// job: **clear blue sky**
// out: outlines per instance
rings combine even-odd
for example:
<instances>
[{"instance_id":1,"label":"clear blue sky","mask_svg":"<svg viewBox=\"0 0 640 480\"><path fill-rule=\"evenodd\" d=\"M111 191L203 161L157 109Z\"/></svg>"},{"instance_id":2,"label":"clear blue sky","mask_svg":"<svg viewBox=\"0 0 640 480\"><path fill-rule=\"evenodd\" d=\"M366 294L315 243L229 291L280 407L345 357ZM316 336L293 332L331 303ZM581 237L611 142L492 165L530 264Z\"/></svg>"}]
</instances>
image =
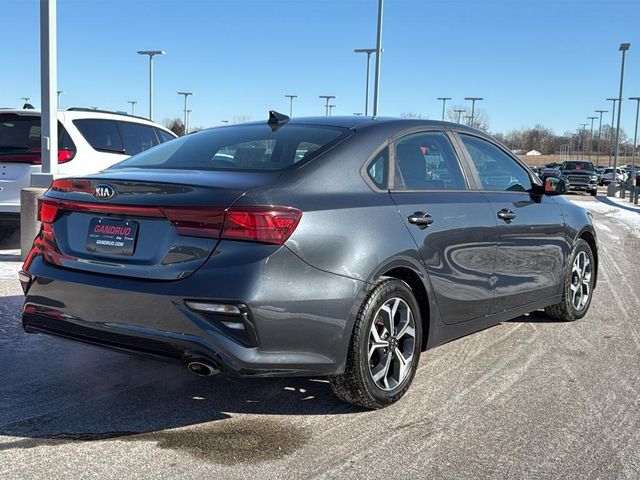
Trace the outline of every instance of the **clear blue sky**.
<instances>
[{"instance_id":1,"label":"clear blue sky","mask_svg":"<svg viewBox=\"0 0 640 480\"><path fill-rule=\"evenodd\" d=\"M156 59L155 120L182 116L182 97L175 93L182 89L196 92L190 100L191 126L218 126L221 120L245 115L254 120L266 118L268 108L288 112L288 101L283 94L297 94L294 116L324 114L322 94L336 95L334 115L364 111L365 56L352 53L355 47L375 47L377 0L91 0L58 0L58 57L59 88L68 92L62 96L62 106L96 106L107 109L128 110L127 100L138 100L137 113L147 112L147 60L134 52L141 49L164 49L168 55ZM454 97L454 104L464 104L464 96L483 96L492 131L503 131L541 123L560 133L577 128L597 108L611 109L604 97L617 96L620 64L619 42L631 42L625 78L625 97L640 95L640 0L385 0L380 114L396 116L409 111L440 119L439 96ZM29 96L39 108L39 2L35 0L0 0L1 37L0 62L0 106L20 106L20 97ZM635 110L630 101L623 105L623 128L632 133Z\"/></svg>"}]
</instances>

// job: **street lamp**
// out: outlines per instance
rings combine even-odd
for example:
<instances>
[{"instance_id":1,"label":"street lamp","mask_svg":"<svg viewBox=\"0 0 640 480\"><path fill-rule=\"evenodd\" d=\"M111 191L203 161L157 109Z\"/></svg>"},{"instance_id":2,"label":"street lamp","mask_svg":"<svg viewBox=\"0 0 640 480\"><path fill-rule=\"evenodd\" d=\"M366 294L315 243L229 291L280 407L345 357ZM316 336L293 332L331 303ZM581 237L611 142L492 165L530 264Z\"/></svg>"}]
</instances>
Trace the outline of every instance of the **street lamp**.
<instances>
[{"instance_id":1,"label":"street lamp","mask_svg":"<svg viewBox=\"0 0 640 480\"><path fill-rule=\"evenodd\" d=\"M63 94L66 92L63 90L57 90L57 109L60 109L60 98L61 94Z\"/></svg>"},{"instance_id":2,"label":"street lamp","mask_svg":"<svg viewBox=\"0 0 640 480\"><path fill-rule=\"evenodd\" d=\"M319 98L322 98L326 100L325 111L325 115L328 116L329 116L329 101L336 98L335 96L325 95L319 95Z\"/></svg>"},{"instance_id":3,"label":"street lamp","mask_svg":"<svg viewBox=\"0 0 640 480\"><path fill-rule=\"evenodd\" d=\"M473 128L474 127L475 109L475 102L483 100L483 98L481 97L465 97L465 100L472 101L472 105L471 118L470 126Z\"/></svg>"},{"instance_id":4,"label":"street lamp","mask_svg":"<svg viewBox=\"0 0 640 480\"><path fill-rule=\"evenodd\" d=\"M186 125L188 125L190 122L190 115L192 111L193 110L189 109L186 111L187 115L187 121ZM185 125L185 135L188 134L188 131Z\"/></svg>"},{"instance_id":5,"label":"street lamp","mask_svg":"<svg viewBox=\"0 0 640 480\"><path fill-rule=\"evenodd\" d=\"M132 104L131 105L131 114L132 116L134 115L135 105L139 102L137 101L131 100L126 103Z\"/></svg>"},{"instance_id":6,"label":"street lamp","mask_svg":"<svg viewBox=\"0 0 640 480\"><path fill-rule=\"evenodd\" d=\"M457 115L457 123L460 124L461 118L461 114L465 112L465 110L463 109L454 109L454 113L458 114Z\"/></svg>"},{"instance_id":7,"label":"street lamp","mask_svg":"<svg viewBox=\"0 0 640 480\"><path fill-rule=\"evenodd\" d=\"M329 109L329 116L333 115L332 114L332 110L337 106L334 104L330 104L332 105L328 105Z\"/></svg>"},{"instance_id":8,"label":"street lamp","mask_svg":"<svg viewBox=\"0 0 640 480\"><path fill-rule=\"evenodd\" d=\"M607 98L607 101L612 101L613 106L612 109L612 117L609 138L609 160L608 167L611 167L612 162L613 144L613 137L615 117L616 107L616 103L618 100L618 98Z\"/></svg>"},{"instance_id":9,"label":"street lamp","mask_svg":"<svg viewBox=\"0 0 640 480\"><path fill-rule=\"evenodd\" d=\"M141 51L137 51L138 54L143 55L149 55L149 119L152 120L153 114L153 60L156 55L165 55L165 51L159 50L145 50Z\"/></svg>"},{"instance_id":10,"label":"street lamp","mask_svg":"<svg viewBox=\"0 0 640 480\"><path fill-rule=\"evenodd\" d=\"M599 120L598 139L597 146L596 161L597 165L595 166L599 166L599 158L601 147L601 137L602 121L603 113L607 113L609 111L605 110L597 110L594 112L599 113Z\"/></svg>"},{"instance_id":11,"label":"street lamp","mask_svg":"<svg viewBox=\"0 0 640 480\"><path fill-rule=\"evenodd\" d=\"M629 100L634 100L637 102L636 115L634 134L634 139L632 155L632 182L635 182L636 174L636 168L637 144L638 123L638 119L640 112L640 97L629 97Z\"/></svg>"},{"instance_id":12,"label":"street lamp","mask_svg":"<svg viewBox=\"0 0 640 480\"><path fill-rule=\"evenodd\" d=\"M193 95L195 93L191 92L176 92L180 95L184 95L184 134L186 135L188 132L188 124L187 105L187 99L188 97Z\"/></svg>"},{"instance_id":13,"label":"street lamp","mask_svg":"<svg viewBox=\"0 0 640 480\"><path fill-rule=\"evenodd\" d=\"M375 80L374 87L374 95L373 116L378 116L379 85L381 64L382 42L383 7L383 0L379 0L378 3L377 35L376 48Z\"/></svg>"},{"instance_id":14,"label":"street lamp","mask_svg":"<svg viewBox=\"0 0 640 480\"><path fill-rule=\"evenodd\" d=\"M291 119L292 115L292 110L293 100L299 96L296 95L283 95L287 98L289 98L290 102L289 116Z\"/></svg>"},{"instance_id":15,"label":"street lamp","mask_svg":"<svg viewBox=\"0 0 640 480\"><path fill-rule=\"evenodd\" d=\"M442 121L444 121L445 113L445 105L447 100L451 100L451 97L438 97L437 100L441 100L442 102Z\"/></svg>"},{"instance_id":16,"label":"street lamp","mask_svg":"<svg viewBox=\"0 0 640 480\"><path fill-rule=\"evenodd\" d=\"M618 192L617 169L619 150L619 139L623 90L624 70L626 52L630 49L630 43L621 43L619 49L622 53L621 71L618 101L618 110L615 141L615 152L613 168L613 177L614 181L608 187L607 196L617 196Z\"/></svg>"},{"instance_id":17,"label":"street lamp","mask_svg":"<svg viewBox=\"0 0 640 480\"><path fill-rule=\"evenodd\" d=\"M465 115L464 117L467 122L467 125L471 125L472 116L470 115Z\"/></svg>"},{"instance_id":18,"label":"street lamp","mask_svg":"<svg viewBox=\"0 0 640 480\"><path fill-rule=\"evenodd\" d=\"M590 116L586 118L590 120L591 120L591 124L589 142L589 152L588 157L590 163L591 161L591 157L593 138L593 121L599 117L594 116Z\"/></svg>"},{"instance_id":19,"label":"street lamp","mask_svg":"<svg viewBox=\"0 0 640 480\"><path fill-rule=\"evenodd\" d=\"M365 115L368 116L369 94L370 72L370 58L371 54L376 52L378 50L375 48L357 48L353 50L356 53L365 53L367 56L366 80L365 99Z\"/></svg>"}]
</instances>

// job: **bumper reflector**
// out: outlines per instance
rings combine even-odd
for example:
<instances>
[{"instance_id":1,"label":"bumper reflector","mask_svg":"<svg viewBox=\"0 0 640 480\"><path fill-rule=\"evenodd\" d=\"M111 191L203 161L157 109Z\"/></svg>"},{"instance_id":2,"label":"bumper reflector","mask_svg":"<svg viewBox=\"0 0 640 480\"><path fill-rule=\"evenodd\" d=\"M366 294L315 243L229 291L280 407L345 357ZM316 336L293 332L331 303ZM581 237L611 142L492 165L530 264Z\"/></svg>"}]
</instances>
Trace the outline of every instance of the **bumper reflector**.
<instances>
[{"instance_id":1,"label":"bumper reflector","mask_svg":"<svg viewBox=\"0 0 640 480\"><path fill-rule=\"evenodd\" d=\"M208 313L220 314L233 315L241 315L242 313L240 309L237 305L229 304L215 303L201 302L185 301L187 307L193 310Z\"/></svg>"}]
</instances>

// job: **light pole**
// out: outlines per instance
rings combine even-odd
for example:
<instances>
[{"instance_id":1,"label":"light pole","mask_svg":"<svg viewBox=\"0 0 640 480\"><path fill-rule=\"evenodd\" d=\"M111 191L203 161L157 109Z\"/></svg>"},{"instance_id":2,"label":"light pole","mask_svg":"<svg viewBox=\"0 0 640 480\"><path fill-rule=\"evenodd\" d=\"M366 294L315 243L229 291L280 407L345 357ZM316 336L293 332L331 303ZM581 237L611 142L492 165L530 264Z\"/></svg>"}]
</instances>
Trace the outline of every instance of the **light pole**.
<instances>
[{"instance_id":1,"label":"light pole","mask_svg":"<svg viewBox=\"0 0 640 480\"><path fill-rule=\"evenodd\" d=\"M153 116L153 60L156 55L165 55L165 51L159 50L145 50L141 51L137 51L138 54L143 55L149 55L149 119L152 120Z\"/></svg>"},{"instance_id":2,"label":"light pole","mask_svg":"<svg viewBox=\"0 0 640 480\"><path fill-rule=\"evenodd\" d=\"M57 109L60 109L60 98L61 94L63 94L66 92L63 90L57 90Z\"/></svg>"},{"instance_id":3,"label":"light pole","mask_svg":"<svg viewBox=\"0 0 640 480\"><path fill-rule=\"evenodd\" d=\"M289 116L291 119L292 115L292 110L293 100L299 96L296 95L283 95L287 98L289 98L290 102Z\"/></svg>"},{"instance_id":4,"label":"light pole","mask_svg":"<svg viewBox=\"0 0 640 480\"><path fill-rule=\"evenodd\" d=\"M619 151L619 139L621 115L622 101L623 90L624 70L626 52L630 49L630 43L621 43L619 49L622 53L621 71L618 101L618 109L616 130L615 143L615 153L613 167L613 177L614 181L608 187L607 196L618 196L617 168Z\"/></svg>"},{"instance_id":5,"label":"light pole","mask_svg":"<svg viewBox=\"0 0 640 480\"><path fill-rule=\"evenodd\" d=\"M325 109L325 115L328 116L329 116L329 101L336 98L335 96L327 95L319 95L319 98L325 99L326 100Z\"/></svg>"},{"instance_id":6,"label":"light pole","mask_svg":"<svg viewBox=\"0 0 640 480\"><path fill-rule=\"evenodd\" d=\"M635 184L636 174L636 167L637 145L638 124L638 120L640 113L640 97L629 97L629 100L634 100L637 102L636 115L634 134L634 138L632 156L632 172L631 177L633 184Z\"/></svg>"},{"instance_id":7,"label":"light pole","mask_svg":"<svg viewBox=\"0 0 640 480\"><path fill-rule=\"evenodd\" d=\"M471 118L470 126L473 128L474 127L475 109L475 102L483 100L483 98L481 97L465 97L465 100L472 101L472 105Z\"/></svg>"},{"instance_id":8,"label":"light pole","mask_svg":"<svg viewBox=\"0 0 640 480\"><path fill-rule=\"evenodd\" d=\"M377 34L376 49L375 79L374 86L374 93L373 116L378 116L379 87L381 63L382 43L383 8L383 0L379 0L378 3Z\"/></svg>"},{"instance_id":9,"label":"light pole","mask_svg":"<svg viewBox=\"0 0 640 480\"><path fill-rule=\"evenodd\" d=\"M186 135L188 132L188 124L187 105L187 99L188 97L193 95L195 93L191 92L176 92L180 95L184 95L184 134Z\"/></svg>"},{"instance_id":10,"label":"light pole","mask_svg":"<svg viewBox=\"0 0 640 480\"><path fill-rule=\"evenodd\" d=\"M332 110L337 106L334 104L330 104L332 105L328 105L329 109L329 116L333 115L332 114Z\"/></svg>"},{"instance_id":11,"label":"light pole","mask_svg":"<svg viewBox=\"0 0 640 480\"><path fill-rule=\"evenodd\" d=\"M612 116L610 132L609 137L609 160L608 167L611 167L612 162L613 144L613 137L615 117L616 107L616 103L618 100L618 98L607 98L607 101L612 101L613 106L612 109Z\"/></svg>"},{"instance_id":12,"label":"light pole","mask_svg":"<svg viewBox=\"0 0 640 480\"><path fill-rule=\"evenodd\" d=\"M596 162L596 166L599 166L599 159L601 147L601 139L602 121L603 113L607 113L609 111L605 110L597 110L594 112L599 113L599 119L598 140L597 145Z\"/></svg>"},{"instance_id":13,"label":"light pole","mask_svg":"<svg viewBox=\"0 0 640 480\"><path fill-rule=\"evenodd\" d=\"M588 157L590 163L591 161L591 156L593 140L593 126L594 120L598 118L599 117L594 116L590 116L586 118L590 120L591 120L591 124L589 142L589 152Z\"/></svg>"},{"instance_id":14,"label":"light pole","mask_svg":"<svg viewBox=\"0 0 640 480\"><path fill-rule=\"evenodd\" d=\"M454 112L455 113L457 114L457 123L460 124L461 118L461 114L465 112L465 110L463 109L455 109Z\"/></svg>"},{"instance_id":15,"label":"light pole","mask_svg":"<svg viewBox=\"0 0 640 480\"><path fill-rule=\"evenodd\" d=\"M442 101L442 116L441 120L444 121L445 113L445 105L447 100L451 100L451 97L439 97L436 99Z\"/></svg>"},{"instance_id":16,"label":"light pole","mask_svg":"<svg viewBox=\"0 0 640 480\"><path fill-rule=\"evenodd\" d=\"M464 117L467 122L467 125L470 125L471 124L472 116L470 115L465 115Z\"/></svg>"},{"instance_id":17,"label":"light pole","mask_svg":"<svg viewBox=\"0 0 640 480\"><path fill-rule=\"evenodd\" d=\"M364 53L367 55L366 78L365 101L365 115L369 116L368 115L369 95L370 71L370 58L371 54L376 52L378 50L375 48L358 48L353 50L356 53Z\"/></svg>"},{"instance_id":18,"label":"light pole","mask_svg":"<svg viewBox=\"0 0 640 480\"><path fill-rule=\"evenodd\" d=\"M131 114L132 116L134 115L135 105L139 102L132 100L131 100L126 103L132 104L131 105Z\"/></svg>"},{"instance_id":19,"label":"light pole","mask_svg":"<svg viewBox=\"0 0 640 480\"><path fill-rule=\"evenodd\" d=\"M193 110L189 109L186 111L187 115L187 126L190 122L190 115L192 111ZM188 131L186 127L185 128L185 135L188 134Z\"/></svg>"}]
</instances>

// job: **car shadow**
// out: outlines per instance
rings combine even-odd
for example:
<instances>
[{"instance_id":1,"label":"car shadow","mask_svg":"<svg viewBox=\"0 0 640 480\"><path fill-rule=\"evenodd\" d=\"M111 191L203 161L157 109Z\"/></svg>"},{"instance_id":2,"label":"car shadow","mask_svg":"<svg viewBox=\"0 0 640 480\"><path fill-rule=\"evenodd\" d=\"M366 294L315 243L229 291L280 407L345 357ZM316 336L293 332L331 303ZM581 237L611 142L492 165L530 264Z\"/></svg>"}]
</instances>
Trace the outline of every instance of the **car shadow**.
<instances>
[{"instance_id":1,"label":"car shadow","mask_svg":"<svg viewBox=\"0 0 640 480\"><path fill-rule=\"evenodd\" d=\"M635 208L628 206L622 205L609 199L609 198L603 195L598 195L596 198L598 201L607 205L619 208L636 213L640 214L640 206L636 206Z\"/></svg>"},{"instance_id":2,"label":"car shadow","mask_svg":"<svg viewBox=\"0 0 640 480\"><path fill-rule=\"evenodd\" d=\"M554 319L548 316L543 310L539 310L515 318L508 321L510 323L566 323L565 321L559 320Z\"/></svg>"},{"instance_id":3,"label":"car shadow","mask_svg":"<svg viewBox=\"0 0 640 480\"><path fill-rule=\"evenodd\" d=\"M29 448L53 443L135 438L190 445L188 435L202 436L203 429L215 439L249 435L264 435L263 441L271 446L276 438L297 438L304 433L293 428L291 422L271 420L271 416L351 414L362 410L340 402L332 393L326 378L260 378L197 377L180 365L115 352L43 335L24 334L18 318L23 296L0 297L0 436L16 437L16 441L0 441L0 451L16 448ZM237 414L251 414L239 422L216 422L232 418ZM189 427L179 435L170 429Z\"/></svg>"}]
</instances>

